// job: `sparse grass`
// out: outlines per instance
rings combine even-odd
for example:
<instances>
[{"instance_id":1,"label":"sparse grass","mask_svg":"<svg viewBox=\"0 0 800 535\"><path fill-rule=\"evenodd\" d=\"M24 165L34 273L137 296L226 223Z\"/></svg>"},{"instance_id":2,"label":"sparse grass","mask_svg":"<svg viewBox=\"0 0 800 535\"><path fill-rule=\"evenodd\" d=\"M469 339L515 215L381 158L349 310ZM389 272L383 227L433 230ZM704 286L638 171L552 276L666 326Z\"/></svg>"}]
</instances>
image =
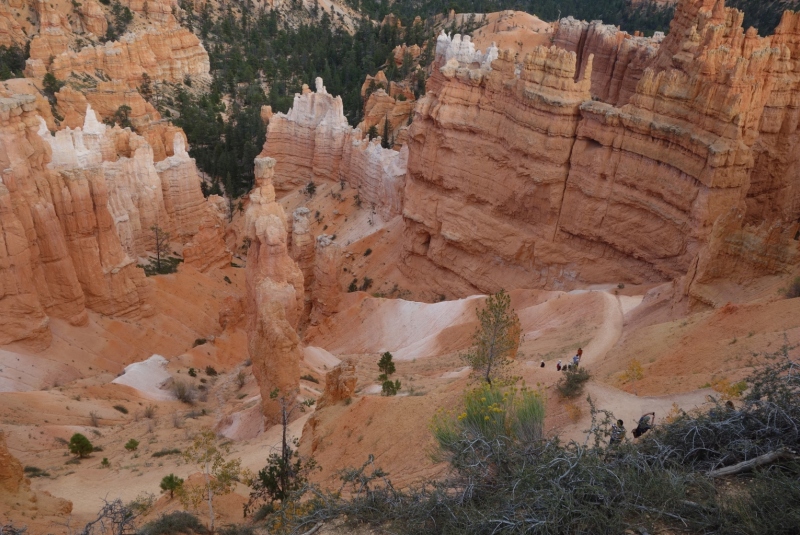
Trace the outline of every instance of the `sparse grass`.
<instances>
[{"instance_id":1,"label":"sparse grass","mask_svg":"<svg viewBox=\"0 0 800 535\"><path fill-rule=\"evenodd\" d=\"M91 411L89 415L92 427L96 427L95 428L99 427L100 421L99 414L95 411Z\"/></svg>"},{"instance_id":2,"label":"sparse grass","mask_svg":"<svg viewBox=\"0 0 800 535\"><path fill-rule=\"evenodd\" d=\"M144 410L144 417L150 419L154 418L156 413L157 408L153 404L146 406Z\"/></svg>"},{"instance_id":3,"label":"sparse grass","mask_svg":"<svg viewBox=\"0 0 800 535\"><path fill-rule=\"evenodd\" d=\"M194 386L181 380L176 380L173 384L173 392L178 400L182 402L190 405L194 404L196 396L196 391Z\"/></svg>"},{"instance_id":4,"label":"sparse grass","mask_svg":"<svg viewBox=\"0 0 800 535\"><path fill-rule=\"evenodd\" d=\"M125 406L121 405L114 405L113 408L123 414L128 414L129 412L127 408Z\"/></svg>"}]
</instances>

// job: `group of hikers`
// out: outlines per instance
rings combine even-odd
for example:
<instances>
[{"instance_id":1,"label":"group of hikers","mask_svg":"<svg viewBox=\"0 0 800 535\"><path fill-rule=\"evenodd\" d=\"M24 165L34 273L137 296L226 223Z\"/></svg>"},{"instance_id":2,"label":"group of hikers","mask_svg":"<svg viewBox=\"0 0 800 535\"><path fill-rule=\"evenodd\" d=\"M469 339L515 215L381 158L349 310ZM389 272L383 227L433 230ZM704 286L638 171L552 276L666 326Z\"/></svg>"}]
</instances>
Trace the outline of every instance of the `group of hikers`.
<instances>
[{"instance_id":1,"label":"group of hikers","mask_svg":"<svg viewBox=\"0 0 800 535\"><path fill-rule=\"evenodd\" d=\"M637 426L632 433L634 438L638 438L653 428L655 417L654 411L641 416L638 421ZM621 443L625 437L627 432L623 420L619 419L616 423L612 425L609 445L613 446Z\"/></svg>"},{"instance_id":2,"label":"group of hikers","mask_svg":"<svg viewBox=\"0 0 800 535\"><path fill-rule=\"evenodd\" d=\"M578 348L577 352L572 358L572 363L562 364L562 360L559 360L556 365L557 371L566 371L574 369L577 369L582 357L583 352L582 348ZM545 363L543 359L540 365L541 369L545 367Z\"/></svg>"},{"instance_id":3,"label":"group of hikers","mask_svg":"<svg viewBox=\"0 0 800 535\"><path fill-rule=\"evenodd\" d=\"M638 420L637 425L632 432L634 438L638 438L653 428L655 417L655 413L651 412L643 415ZM616 423L612 425L609 445L616 445L621 443L625 437L627 432L623 420L619 419ZM556 367L558 371L567 371L577 369L582 357L583 352L582 348L578 348L577 352L572 358L572 363L562 364L561 360L558 361ZM541 369L545 367L545 363L543 359L540 365Z\"/></svg>"}]
</instances>

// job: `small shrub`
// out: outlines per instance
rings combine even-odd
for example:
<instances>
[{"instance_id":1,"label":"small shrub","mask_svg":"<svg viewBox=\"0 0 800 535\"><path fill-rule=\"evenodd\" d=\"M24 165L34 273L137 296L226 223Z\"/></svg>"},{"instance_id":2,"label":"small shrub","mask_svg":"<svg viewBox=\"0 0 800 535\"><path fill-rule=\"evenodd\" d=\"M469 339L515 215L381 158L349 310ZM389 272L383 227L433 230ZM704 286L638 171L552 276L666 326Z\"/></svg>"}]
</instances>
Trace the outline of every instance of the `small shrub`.
<instances>
[{"instance_id":1,"label":"small shrub","mask_svg":"<svg viewBox=\"0 0 800 535\"><path fill-rule=\"evenodd\" d=\"M178 400L184 403L191 405L195 402L196 395L194 386L183 381L178 380L173 383L173 392Z\"/></svg>"},{"instance_id":2,"label":"small shrub","mask_svg":"<svg viewBox=\"0 0 800 535\"><path fill-rule=\"evenodd\" d=\"M164 456L180 454L182 450L175 448L171 448L173 449L163 449L159 451L152 454L152 457L157 458L164 457Z\"/></svg>"},{"instance_id":3,"label":"small shrub","mask_svg":"<svg viewBox=\"0 0 800 535\"><path fill-rule=\"evenodd\" d=\"M207 343L207 339L203 338L199 338L195 340L192 347L196 347L200 345L203 345Z\"/></svg>"},{"instance_id":4,"label":"small shrub","mask_svg":"<svg viewBox=\"0 0 800 535\"><path fill-rule=\"evenodd\" d=\"M144 416L149 419L151 419L155 417L156 409L157 408L153 405L148 405L144 410Z\"/></svg>"},{"instance_id":5,"label":"small shrub","mask_svg":"<svg viewBox=\"0 0 800 535\"><path fill-rule=\"evenodd\" d=\"M366 249L363 255L364 257L368 256L372 253L372 249L371 248L367 248L369 249Z\"/></svg>"},{"instance_id":6,"label":"small shrub","mask_svg":"<svg viewBox=\"0 0 800 535\"><path fill-rule=\"evenodd\" d=\"M190 367L188 371L189 376L194 377L198 376L197 375L197 370L196 370L192 367Z\"/></svg>"},{"instance_id":7,"label":"small shrub","mask_svg":"<svg viewBox=\"0 0 800 535\"><path fill-rule=\"evenodd\" d=\"M233 284L232 283L231 279L227 276L224 276L223 279L226 283L231 284Z\"/></svg>"},{"instance_id":8,"label":"small shrub","mask_svg":"<svg viewBox=\"0 0 800 535\"><path fill-rule=\"evenodd\" d=\"M272 503L268 503L261 506L253 515L253 522L259 522L263 520L275 512L275 507Z\"/></svg>"},{"instance_id":9,"label":"small shrub","mask_svg":"<svg viewBox=\"0 0 800 535\"><path fill-rule=\"evenodd\" d=\"M83 458L90 454L94 449L90 441L83 434L75 433L71 438L69 442L69 451L73 454L78 455L79 458Z\"/></svg>"},{"instance_id":10,"label":"small shrub","mask_svg":"<svg viewBox=\"0 0 800 535\"><path fill-rule=\"evenodd\" d=\"M110 463L106 457L103 457L102 461L101 462L101 467L105 468L109 468L110 467Z\"/></svg>"},{"instance_id":11,"label":"small shrub","mask_svg":"<svg viewBox=\"0 0 800 535\"><path fill-rule=\"evenodd\" d=\"M315 193L317 188L316 184L312 181L310 181L306 186L304 190L306 194L310 197L313 197ZM316 213L319 214L319 212Z\"/></svg>"},{"instance_id":12,"label":"small shrub","mask_svg":"<svg viewBox=\"0 0 800 535\"><path fill-rule=\"evenodd\" d=\"M783 290L784 296L789 299L794 298L800 297L800 277L795 277L793 281L790 283L789 287Z\"/></svg>"},{"instance_id":13,"label":"small shrub","mask_svg":"<svg viewBox=\"0 0 800 535\"><path fill-rule=\"evenodd\" d=\"M25 475L30 478L41 477L49 477L49 473L37 467L33 466L25 466L24 471Z\"/></svg>"},{"instance_id":14,"label":"small shrub","mask_svg":"<svg viewBox=\"0 0 800 535\"><path fill-rule=\"evenodd\" d=\"M140 442L134 439L132 437L124 446L126 450L130 451L134 451L137 450L139 443Z\"/></svg>"},{"instance_id":15,"label":"small shrub","mask_svg":"<svg viewBox=\"0 0 800 535\"><path fill-rule=\"evenodd\" d=\"M247 375L243 372L245 371L240 370L237 374L235 380L236 383L238 388L241 389L245 385L247 380Z\"/></svg>"},{"instance_id":16,"label":"small shrub","mask_svg":"<svg viewBox=\"0 0 800 535\"><path fill-rule=\"evenodd\" d=\"M309 374L301 375L300 379L315 383L315 384L319 384L319 380Z\"/></svg>"},{"instance_id":17,"label":"small shrub","mask_svg":"<svg viewBox=\"0 0 800 535\"><path fill-rule=\"evenodd\" d=\"M243 525L229 525L222 528L218 531L219 535L255 535L254 527Z\"/></svg>"},{"instance_id":18,"label":"small shrub","mask_svg":"<svg viewBox=\"0 0 800 535\"><path fill-rule=\"evenodd\" d=\"M204 535L209 532L197 517L189 513L181 511L177 511L162 516L158 519L149 523L142 527L138 535L173 535L177 534L196 535Z\"/></svg>"},{"instance_id":19,"label":"small shrub","mask_svg":"<svg viewBox=\"0 0 800 535\"><path fill-rule=\"evenodd\" d=\"M387 380L382 383L382 395L387 396L393 396L397 394L401 387L401 384L399 380L393 381Z\"/></svg>"},{"instance_id":20,"label":"small shrub","mask_svg":"<svg viewBox=\"0 0 800 535\"><path fill-rule=\"evenodd\" d=\"M125 406L121 405L114 405L113 408L118 411L124 414L128 414L129 412L127 408Z\"/></svg>"},{"instance_id":21,"label":"small shrub","mask_svg":"<svg viewBox=\"0 0 800 535\"><path fill-rule=\"evenodd\" d=\"M348 287L348 292L350 293L358 291L358 280L354 278Z\"/></svg>"},{"instance_id":22,"label":"small shrub","mask_svg":"<svg viewBox=\"0 0 800 535\"><path fill-rule=\"evenodd\" d=\"M95 411L91 411L89 415L90 417L92 427L99 427L99 416L97 412Z\"/></svg>"},{"instance_id":23,"label":"small shrub","mask_svg":"<svg viewBox=\"0 0 800 535\"><path fill-rule=\"evenodd\" d=\"M369 278L370 277L365 276L361 285L359 288L362 291L366 291L371 287L373 283L373 279Z\"/></svg>"},{"instance_id":24,"label":"small shrub","mask_svg":"<svg viewBox=\"0 0 800 535\"><path fill-rule=\"evenodd\" d=\"M583 391L586 382L591 378L591 374L585 368L580 367L573 368L564 372L564 376L556 383L556 388L559 394L564 398L573 399L581 395Z\"/></svg>"},{"instance_id":25,"label":"small shrub","mask_svg":"<svg viewBox=\"0 0 800 535\"><path fill-rule=\"evenodd\" d=\"M210 366L206 366L205 371L206 375L209 376L217 376L218 374L217 370L213 367L209 365Z\"/></svg>"}]
</instances>

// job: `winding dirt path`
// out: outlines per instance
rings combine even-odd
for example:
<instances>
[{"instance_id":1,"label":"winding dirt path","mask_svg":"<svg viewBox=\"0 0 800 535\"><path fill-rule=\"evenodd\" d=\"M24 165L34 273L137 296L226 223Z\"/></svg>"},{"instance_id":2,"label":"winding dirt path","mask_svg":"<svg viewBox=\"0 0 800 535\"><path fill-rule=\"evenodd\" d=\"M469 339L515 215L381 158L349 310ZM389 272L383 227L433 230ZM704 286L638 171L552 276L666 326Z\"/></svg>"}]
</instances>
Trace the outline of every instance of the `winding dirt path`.
<instances>
[{"instance_id":1,"label":"winding dirt path","mask_svg":"<svg viewBox=\"0 0 800 535\"><path fill-rule=\"evenodd\" d=\"M632 438L630 433L641 415L650 412L656 412L656 423L672 411L675 405L686 411L697 408L708 402L708 395L713 391L705 389L679 394L663 396L639 396L593 380L588 383L585 391L593 400L597 408L607 410L613 413L615 417L623 420L628 431L628 438ZM598 333L584 349L584 357L581 364L591 370L594 364L600 362L614 347L622 335L625 315L641 303L641 298L624 297L615 296L607 292L602 292L605 300L604 319ZM590 427L591 415L585 411L578 421L561 430L560 435L565 440L575 440L581 442L587 437L585 431Z\"/></svg>"}]
</instances>

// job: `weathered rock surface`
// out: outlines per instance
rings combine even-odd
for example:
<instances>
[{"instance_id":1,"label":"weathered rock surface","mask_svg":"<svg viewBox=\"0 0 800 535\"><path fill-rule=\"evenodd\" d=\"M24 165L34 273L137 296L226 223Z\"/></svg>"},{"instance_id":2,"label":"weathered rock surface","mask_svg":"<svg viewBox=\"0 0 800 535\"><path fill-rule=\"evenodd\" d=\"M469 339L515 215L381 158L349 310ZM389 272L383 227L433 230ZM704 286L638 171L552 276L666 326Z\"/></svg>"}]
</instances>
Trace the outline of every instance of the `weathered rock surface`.
<instances>
[{"instance_id":1,"label":"weathered rock surface","mask_svg":"<svg viewBox=\"0 0 800 535\"><path fill-rule=\"evenodd\" d=\"M204 243L202 256L209 265L219 258L228 258L221 237L200 232L216 211L203 198L193 160L186 154L183 135L173 135L173 155L155 165L151 148L142 137L120 128L110 128L98 122L90 107L83 128L59 130L53 137L37 110L34 96L3 97L0 109L0 168L4 169L0 189L0 218L5 238L2 254L6 259L0 268L5 290L0 302L0 340L4 343L27 338L42 346L50 342L46 315L69 319L74 325L86 322L86 308L110 315L135 317L149 312L144 274L136 265L136 259L152 248L150 227L157 224L172 234L175 243Z\"/></svg>"},{"instance_id":2,"label":"weathered rock surface","mask_svg":"<svg viewBox=\"0 0 800 535\"><path fill-rule=\"evenodd\" d=\"M300 207L294 211L292 215L291 236L290 256L297 264L303 274L304 286L305 291L304 295L303 318L307 319L311 312L311 288L314 275L314 258L315 252L314 237L311 231L309 218L310 210L305 207Z\"/></svg>"},{"instance_id":3,"label":"weathered rock surface","mask_svg":"<svg viewBox=\"0 0 800 535\"><path fill-rule=\"evenodd\" d=\"M31 517L35 518L39 515L68 516L72 511L72 503L63 499L55 498L46 492L35 493L31 490L30 481L24 477L23 466L8 450L4 434L0 431L0 505L4 513L4 523L9 520L19 522Z\"/></svg>"},{"instance_id":4,"label":"weathered rock surface","mask_svg":"<svg viewBox=\"0 0 800 535\"><path fill-rule=\"evenodd\" d=\"M281 395L293 400L297 394L300 372L299 364L302 357L299 338L296 332L304 307L303 273L289 255L287 240L287 224L285 210L276 202L273 182L275 159L259 156L255 161L256 185L250 193L245 215L246 236L249 240L246 272L248 304L248 344L254 372L262 395L262 410L267 423L277 423L281 407L269 394L277 387Z\"/></svg>"},{"instance_id":5,"label":"weathered rock surface","mask_svg":"<svg viewBox=\"0 0 800 535\"><path fill-rule=\"evenodd\" d=\"M353 397L357 383L356 370L355 362L346 358L330 371L326 375L324 392L317 403L317 408L320 409L332 405Z\"/></svg>"},{"instance_id":6,"label":"weathered rock surface","mask_svg":"<svg viewBox=\"0 0 800 535\"><path fill-rule=\"evenodd\" d=\"M271 116L266 141L261 156L268 156L277 159L275 188L279 191L286 191L304 186L311 180L345 181L351 186L358 189L363 201L374 203L382 215L398 215L402 209L402 193L405 176L405 155L401 152L381 148L380 144L363 139L362 132L349 126L343 114L341 97L334 97L326 91L321 78L316 79L316 93L304 87L303 94L296 94L292 109L286 114L278 113Z\"/></svg>"},{"instance_id":7,"label":"weathered rock surface","mask_svg":"<svg viewBox=\"0 0 800 535\"><path fill-rule=\"evenodd\" d=\"M343 265L343 258L341 248L329 235L321 235L316 238L316 250L313 274L313 284L311 292L313 303L311 318L311 323L315 324L338 311L338 307L341 296L341 289L339 279Z\"/></svg>"},{"instance_id":8,"label":"weathered rock surface","mask_svg":"<svg viewBox=\"0 0 800 535\"><path fill-rule=\"evenodd\" d=\"M742 13L711 0L682 0L678 5L670 34L662 41L633 37L603 24L562 20L555 39L565 50L539 48L524 59L502 52L489 70L465 40L443 41L436 68L409 131L408 175L404 192L405 243L404 270L412 275L431 268L442 286L464 284L483 291L522 286L561 288L580 282L669 280L691 272L686 292L703 302L714 302L703 288L732 268L736 278L791 271L796 264L797 241L791 244L798 215L797 116L793 102L800 96L795 50L800 42L798 16L787 12L775 36L763 38L741 28Z\"/></svg>"}]
</instances>

